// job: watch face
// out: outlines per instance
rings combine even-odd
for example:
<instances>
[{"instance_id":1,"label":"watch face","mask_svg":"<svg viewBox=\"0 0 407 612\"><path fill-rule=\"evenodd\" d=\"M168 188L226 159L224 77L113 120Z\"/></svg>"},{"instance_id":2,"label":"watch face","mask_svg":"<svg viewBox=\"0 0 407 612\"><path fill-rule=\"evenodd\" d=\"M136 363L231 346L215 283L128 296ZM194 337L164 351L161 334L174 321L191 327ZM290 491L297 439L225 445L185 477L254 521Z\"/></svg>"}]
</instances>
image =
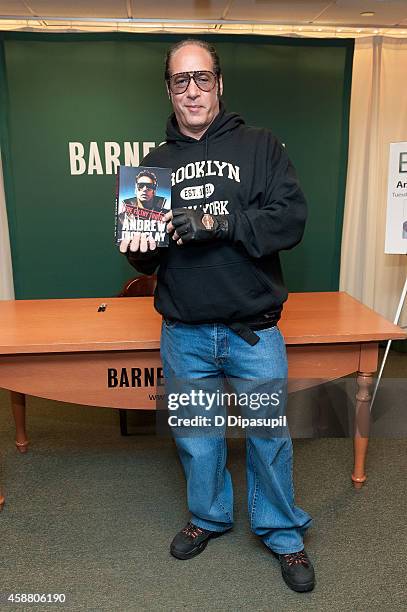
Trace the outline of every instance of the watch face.
<instances>
[{"instance_id":1,"label":"watch face","mask_svg":"<svg viewBox=\"0 0 407 612\"><path fill-rule=\"evenodd\" d=\"M204 214L201 221L202 221L202 223L207 230L211 230L213 228L214 224L214 220L212 216L208 214Z\"/></svg>"}]
</instances>

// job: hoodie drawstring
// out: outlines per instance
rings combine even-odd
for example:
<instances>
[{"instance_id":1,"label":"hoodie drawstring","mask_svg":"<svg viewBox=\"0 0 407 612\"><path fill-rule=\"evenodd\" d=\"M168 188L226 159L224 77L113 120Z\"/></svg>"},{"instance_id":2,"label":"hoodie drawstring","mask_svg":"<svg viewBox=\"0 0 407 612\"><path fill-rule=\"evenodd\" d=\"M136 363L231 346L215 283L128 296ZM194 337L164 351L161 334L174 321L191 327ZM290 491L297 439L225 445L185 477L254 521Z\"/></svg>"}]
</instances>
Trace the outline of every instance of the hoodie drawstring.
<instances>
[{"instance_id":1,"label":"hoodie drawstring","mask_svg":"<svg viewBox=\"0 0 407 612\"><path fill-rule=\"evenodd\" d=\"M205 139L205 144L204 148L205 152L204 154L205 162L204 167L206 168L208 157L209 141L208 132L206 132ZM206 211L207 205L206 184L206 178L204 178L204 183L203 187L204 193L204 211Z\"/></svg>"}]
</instances>

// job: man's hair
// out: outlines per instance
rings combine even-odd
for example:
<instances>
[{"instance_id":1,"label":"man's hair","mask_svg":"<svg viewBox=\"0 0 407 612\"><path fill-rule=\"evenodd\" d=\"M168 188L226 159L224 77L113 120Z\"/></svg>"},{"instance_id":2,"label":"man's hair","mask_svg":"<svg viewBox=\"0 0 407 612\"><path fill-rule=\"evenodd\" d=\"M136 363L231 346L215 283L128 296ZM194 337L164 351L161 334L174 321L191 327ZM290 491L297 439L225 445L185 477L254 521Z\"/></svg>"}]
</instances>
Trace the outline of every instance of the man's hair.
<instances>
[{"instance_id":1,"label":"man's hair","mask_svg":"<svg viewBox=\"0 0 407 612\"><path fill-rule=\"evenodd\" d=\"M156 187L158 183L156 175L151 171L147 170L142 170L144 171L140 171L136 177L136 187L138 182L141 177L147 177L151 179Z\"/></svg>"},{"instance_id":2,"label":"man's hair","mask_svg":"<svg viewBox=\"0 0 407 612\"><path fill-rule=\"evenodd\" d=\"M206 50L211 56L213 63L213 69L215 74L218 79L221 74L221 70L219 57L216 50L214 46L203 40L190 38L192 39L185 39L176 43L169 48L167 52L165 63L165 70L164 79L168 82L170 78L170 64L172 57L176 51L185 46L190 45L195 45L200 47Z\"/></svg>"}]
</instances>

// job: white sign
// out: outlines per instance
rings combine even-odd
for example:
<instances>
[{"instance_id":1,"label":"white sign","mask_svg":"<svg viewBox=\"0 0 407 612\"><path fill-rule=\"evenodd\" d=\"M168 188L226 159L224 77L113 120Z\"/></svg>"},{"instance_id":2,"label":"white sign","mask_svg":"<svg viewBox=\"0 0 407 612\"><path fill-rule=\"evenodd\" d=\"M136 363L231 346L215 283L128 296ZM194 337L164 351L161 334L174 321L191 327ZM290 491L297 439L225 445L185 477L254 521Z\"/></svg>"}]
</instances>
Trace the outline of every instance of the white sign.
<instances>
[{"instance_id":1,"label":"white sign","mask_svg":"<svg viewBox=\"0 0 407 612\"><path fill-rule=\"evenodd\" d=\"M387 211L386 226L385 253L392 254L407 254L407 142L390 143L388 182Z\"/></svg>"}]
</instances>

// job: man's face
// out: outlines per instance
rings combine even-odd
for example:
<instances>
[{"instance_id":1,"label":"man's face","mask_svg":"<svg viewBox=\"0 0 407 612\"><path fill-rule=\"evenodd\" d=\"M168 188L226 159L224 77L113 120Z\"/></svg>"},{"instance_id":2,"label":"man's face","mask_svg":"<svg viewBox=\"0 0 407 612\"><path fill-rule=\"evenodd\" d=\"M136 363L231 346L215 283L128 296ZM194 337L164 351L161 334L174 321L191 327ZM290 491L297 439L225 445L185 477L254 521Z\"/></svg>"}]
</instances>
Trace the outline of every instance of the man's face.
<instances>
[{"instance_id":1,"label":"man's face","mask_svg":"<svg viewBox=\"0 0 407 612\"><path fill-rule=\"evenodd\" d=\"M208 92L202 91L191 77L188 88L184 93L180 94L169 93L177 121L181 132L188 136L199 139L209 126L219 112L218 83ZM170 64L170 75L184 72L201 71L209 71L214 72L212 57L207 50L196 45L192 44L182 47L173 54ZM220 95L222 92L223 84L221 76L219 81Z\"/></svg>"},{"instance_id":2,"label":"man's face","mask_svg":"<svg viewBox=\"0 0 407 612\"><path fill-rule=\"evenodd\" d=\"M154 182L151 177L147 176L142 176L137 179L137 198L144 206L148 206L148 203L152 202L155 194L155 189Z\"/></svg>"}]
</instances>

